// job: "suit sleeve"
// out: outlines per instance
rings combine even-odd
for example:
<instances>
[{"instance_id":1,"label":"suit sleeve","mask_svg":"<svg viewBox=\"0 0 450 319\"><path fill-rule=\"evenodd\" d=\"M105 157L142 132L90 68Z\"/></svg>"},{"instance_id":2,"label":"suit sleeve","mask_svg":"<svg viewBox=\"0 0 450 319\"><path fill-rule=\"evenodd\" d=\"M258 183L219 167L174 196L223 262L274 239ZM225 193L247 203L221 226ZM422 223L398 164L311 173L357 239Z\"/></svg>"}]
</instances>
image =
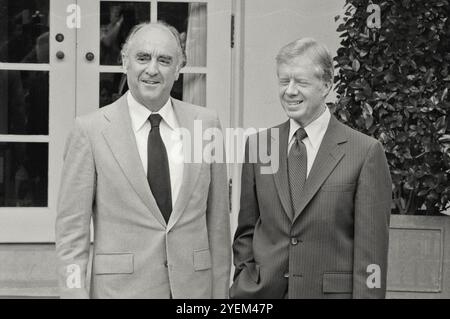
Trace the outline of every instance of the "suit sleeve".
<instances>
[{"instance_id":1,"label":"suit sleeve","mask_svg":"<svg viewBox=\"0 0 450 319\"><path fill-rule=\"evenodd\" d=\"M206 214L207 218L208 237L209 241L212 260L212 271L213 275L212 298L217 299L221 299L228 298L229 281L231 264L231 247L230 220L227 172L226 161L222 161L219 163L215 162L211 163L210 168L211 178L208 195L207 204L207 210ZM217 118L215 128L220 129L220 124Z\"/></svg>"},{"instance_id":2,"label":"suit sleeve","mask_svg":"<svg viewBox=\"0 0 450 319\"><path fill-rule=\"evenodd\" d=\"M366 157L359 176L355 198L354 229L354 257L353 298L385 298L386 290L388 247L389 239L389 228L392 194L392 184L388 165L382 145L377 141L371 147Z\"/></svg>"},{"instance_id":3,"label":"suit sleeve","mask_svg":"<svg viewBox=\"0 0 450 319\"><path fill-rule=\"evenodd\" d=\"M255 145L257 144L249 143L250 138L246 141L245 152L245 159L242 167L241 184L240 210L239 212L237 229L235 233L233 245L235 272L234 281L247 263L254 263L253 246L253 239L254 229L259 216L259 208L256 194L256 190L254 168L254 164L250 162L250 149L249 144Z\"/></svg>"},{"instance_id":4,"label":"suit sleeve","mask_svg":"<svg viewBox=\"0 0 450 319\"><path fill-rule=\"evenodd\" d=\"M90 142L79 120L76 120L74 128L68 137L64 154L64 162L59 194L55 227L57 264L58 264L58 278L61 298L89 298L86 280L90 245L90 227L96 179L96 174L93 155Z\"/></svg>"}]
</instances>

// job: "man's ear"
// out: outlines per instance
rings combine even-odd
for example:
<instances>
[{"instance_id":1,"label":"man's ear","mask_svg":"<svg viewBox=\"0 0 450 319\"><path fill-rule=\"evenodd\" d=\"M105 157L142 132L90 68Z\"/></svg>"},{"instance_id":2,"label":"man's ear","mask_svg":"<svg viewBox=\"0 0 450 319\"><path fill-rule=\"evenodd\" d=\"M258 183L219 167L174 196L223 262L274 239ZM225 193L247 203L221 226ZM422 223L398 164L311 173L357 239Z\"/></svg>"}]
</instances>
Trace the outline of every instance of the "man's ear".
<instances>
[{"instance_id":1,"label":"man's ear","mask_svg":"<svg viewBox=\"0 0 450 319\"><path fill-rule=\"evenodd\" d=\"M179 77L180 73L180 71L182 67L179 63L178 65L175 72L175 81L177 81Z\"/></svg>"},{"instance_id":2,"label":"man's ear","mask_svg":"<svg viewBox=\"0 0 450 319\"><path fill-rule=\"evenodd\" d=\"M126 72L128 68L128 62L129 64L128 56L124 54L122 54L122 65L123 73L127 73Z\"/></svg>"},{"instance_id":3,"label":"man's ear","mask_svg":"<svg viewBox=\"0 0 450 319\"><path fill-rule=\"evenodd\" d=\"M333 86L333 84L331 82L327 81L323 83L324 85L323 97L325 98L330 92Z\"/></svg>"}]
</instances>

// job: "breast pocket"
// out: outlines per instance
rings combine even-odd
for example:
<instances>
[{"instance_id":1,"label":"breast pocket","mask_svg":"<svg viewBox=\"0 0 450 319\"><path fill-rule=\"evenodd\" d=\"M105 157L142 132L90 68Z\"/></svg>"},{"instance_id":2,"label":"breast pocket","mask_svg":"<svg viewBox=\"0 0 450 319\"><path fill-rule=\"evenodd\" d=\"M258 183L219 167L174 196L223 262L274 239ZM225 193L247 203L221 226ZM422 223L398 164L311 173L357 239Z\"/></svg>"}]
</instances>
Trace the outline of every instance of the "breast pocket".
<instances>
[{"instance_id":1,"label":"breast pocket","mask_svg":"<svg viewBox=\"0 0 450 319\"><path fill-rule=\"evenodd\" d=\"M99 275L127 274L132 274L134 271L134 258L133 254L129 253L110 253L108 254L96 254L94 258L94 274Z\"/></svg>"}]
</instances>

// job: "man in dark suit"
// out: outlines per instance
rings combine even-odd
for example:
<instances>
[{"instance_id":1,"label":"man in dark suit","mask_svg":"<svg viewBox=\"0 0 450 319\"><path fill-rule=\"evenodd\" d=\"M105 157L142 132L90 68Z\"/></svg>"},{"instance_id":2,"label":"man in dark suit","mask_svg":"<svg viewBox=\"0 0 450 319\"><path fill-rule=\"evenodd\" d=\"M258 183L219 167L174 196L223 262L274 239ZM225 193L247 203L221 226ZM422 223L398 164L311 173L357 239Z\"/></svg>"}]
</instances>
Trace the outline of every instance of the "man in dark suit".
<instances>
[{"instance_id":1,"label":"man in dark suit","mask_svg":"<svg viewBox=\"0 0 450 319\"><path fill-rule=\"evenodd\" d=\"M204 129L220 129L219 121L214 111L170 98L171 89L185 63L185 53L178 33L173 27L160 23L143 23L134 28L124 46L122 57L130 91L115 102L91 114L78 118L67 142L56 220L56 247L61 298L228 298L231 258L226 164L206 161L192 162L182 154L190 154L189 143L185 143L185 137L195 137L194 130L199 122ZM89 261L90 249L90 223L93 218L94 236L92 267ZM92 272L89 290L87 276L90 267ZM179 136L182 129L192 134ZM202 141L194 140L192 146Z\"/></svg>"},{"instance_id":2,"label":"man in dark suit","mask_svg":"<svg viewBox=\"0 0 450 319\"><path fill-rule=\"evenodd\" d=\"M277 57L277 68L280 100L289 120L269 130L268 140L261 133L248 139L246 150L246 161L243 165L241 203L237 229L233 243L235 272L230 294L231 298L384 298L386 289L388 241L391 200L391 179L383 147L379 142L340 123L330 112L325 103L325 99L332 87L334 74L332 57L324 46L312 39L301 39L283 46ZM267 175L261 170L264 165L257 157L260 144L266 141L270 144L278 142L279 169Z\"/></svg>"}]
</instances>

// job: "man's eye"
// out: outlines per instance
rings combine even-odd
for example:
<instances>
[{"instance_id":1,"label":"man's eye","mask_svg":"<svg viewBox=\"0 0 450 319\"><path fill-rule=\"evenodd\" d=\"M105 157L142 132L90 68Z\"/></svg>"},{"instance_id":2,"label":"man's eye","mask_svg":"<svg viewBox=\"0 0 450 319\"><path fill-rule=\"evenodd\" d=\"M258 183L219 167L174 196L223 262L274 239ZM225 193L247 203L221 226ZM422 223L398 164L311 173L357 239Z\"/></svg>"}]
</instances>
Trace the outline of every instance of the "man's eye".
<instances>
[{"instance_id":1,"label":"man's eye","mask_svg":"<svg viewBox=\"0 0 450 319\"><path fill-rule=\"evenodd\" d=\"M159 62L163 65L169 65L171 64L171 60L169 59L159 59Z\"/></svg>"},{"instance_id":2,"label":"man's eye","mask_svg":"<svg viewBox=\"0 0 450 319\"><path fill-rule=\"evenodd\" d=\"M149 61L150 58L146 56L138 56L137 59L138 62L145 62Z\"/></svg>"}]
</instances>

